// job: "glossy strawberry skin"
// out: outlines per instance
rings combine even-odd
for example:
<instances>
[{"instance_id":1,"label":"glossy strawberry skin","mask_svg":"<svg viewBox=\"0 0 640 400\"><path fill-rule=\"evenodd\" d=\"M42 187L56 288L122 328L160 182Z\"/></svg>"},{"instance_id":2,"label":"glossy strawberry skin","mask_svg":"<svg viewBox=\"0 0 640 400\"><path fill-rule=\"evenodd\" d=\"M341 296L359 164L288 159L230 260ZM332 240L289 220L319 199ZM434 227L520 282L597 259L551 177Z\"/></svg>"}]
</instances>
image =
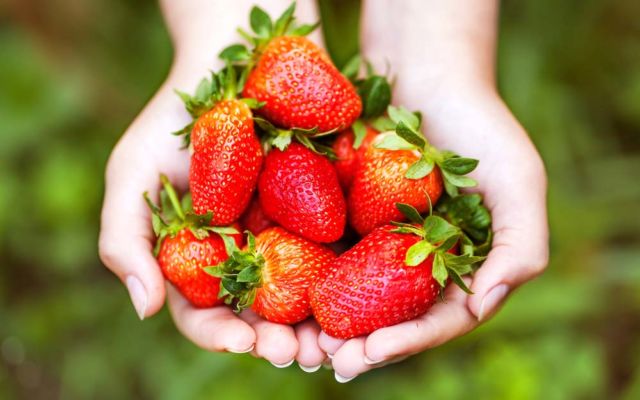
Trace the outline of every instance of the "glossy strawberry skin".
<instances>
[{"instance_id":1,"label":"glossy strawberry skin","mask_svg":"<svg viewBox=\"0 0 640 400\"><path fill-rule=\"evenodd\" d=\"M245 230L248 230L255 235L257 235L263 231L270 227L275 226L275 223L268 218L262 209L258 198L254 197L247 208L241 219L241 223Z\"/></svg>"},{"instance_id":2,"label":"glossy strawberry skin","mask_svg":"<svg viewBox=\"0 0 640 400\"><path fill-rule=\"evenodd\" d=\"M193 306L202 308L211 307L222 304L222 299L217 298L221 280L206 273L203 268L216 265L224 261L228 258L223 241L218 234L213 233L203 239L197 239L189 229L184 228L174 236L167 236L162 243L157 258L160 267L166 279L172 283ZM233 235L238 246L242 245L243 239L242 235Z\"/></svg>"},{"instance_id":3,"label":"glossy strawberry skin","mask_svg":"<svg viewBox=\"0 0 640 400\"><path fill-rule=\"evenodd\" d=\"M243 96L256 99L266 103L258 112L277 126L288 128L296 127L305 129L318 128L320 132L335 129L343 129L351 125L360 114L362 109L362 103L354 87L335 67L325 52L305 37L281 36L273 39L265 48L253 70L249 75L243 90Z\"/></svg>"},{"instance_id":4,"label":"glossy strawberry skin","mask_svg":"<svg viewBox=\"0 0 640 400\"><path fill-rule=\"evenodd\" d=\"M311 242L288 232L279 227L273 227L262 232L256 238L256 250L265 258L265 263L262 269L262 286L257 290L255 299L251 307L254 312L272 322L287 324L292 324L302 321L311 315L308 288L320 277L324 277L328 266L335 258L335 254L329 249L322 245Z\"/></svg>"},{"instance_id":5,"label":"glossy strawberry skin","mask_svg":"<svg viewBox=\"0 0 640 400\"><path fill-rule=\"evenodd\" d=\"M395 151L380 149L370 146L356 171L347 200L350 224L360 235L364 236L376 228L392 221L404 221L406 217L396 208L395 203L404 203L412 206L422 213L429 210L429 202L427 195L430 199L434 206L443 192L443 180L439 170L436 166L432 172L423 178L415 180L409 179L404 176L409 167L419 159L419 155L409 150L399 150Z\"/></svg>"},{"instance_id":6,"label":"glossy strawberry skin","mask_svg":"<svg viewBox=\"0 0 640 400\"><path fill-rule=\"evenodd\" d=\"M433 256L428 257L423 263L414 267L406 266L404 262L407 249L420 239L414 235L389 232L396 227L385 225L374 230L351 249L335 259L325 277L317 281L310 289L310 297L313 314L324 332L336 338L347 339L368 334L378 329L410 320L426 312L436 302L440 289L439 283L432 277L432 268Z\"/></svg>"},{"instance_id":7,"label":"glossy strawberry skin","mask_svg":"<svg viewBox=\"0 0 640 400\"><path fill-rule=\"evenodd\" d=\"M260 142L254 131L251 111L247 105L237 100L225 100L218 103L209 111L198 118L194 125L191 135L193 150L190 168L189 179L194 211L199 214L213 213L212 225L227 225L237 220L248 205L256 185L263 158Z\"/></svg>"},{"instance_id":8,"label":"glossy strawberry skin","mask_svg":"<svg viewBox=\"0 0 640 400\"><path fill-rule=\"evenodd\" d=\"M346 222L346 205L334 167L328 159L311 151L298 143L292 143L284 152L274 148L266 157L264 169L259 179L258 188L261 207L268 218L290 231L314 242L327 243L338 240L343 234Z\"/></svg>"},{"instance_id":9,"label":"glossy strawberry skin","mask_svg":"<svg viewBox=\"0 0 640 400\"><path fill-rule=\"evenodd\" d=\"M333 144L333 149L336 154L337 158L334 164L339 181L345 193L348 192L356 172L367 150L379 132L368 126L366 134L360 146L356 150L353 146L354 140L354 132L350 129L339 134Z\"/></svg>"}]
</instances>

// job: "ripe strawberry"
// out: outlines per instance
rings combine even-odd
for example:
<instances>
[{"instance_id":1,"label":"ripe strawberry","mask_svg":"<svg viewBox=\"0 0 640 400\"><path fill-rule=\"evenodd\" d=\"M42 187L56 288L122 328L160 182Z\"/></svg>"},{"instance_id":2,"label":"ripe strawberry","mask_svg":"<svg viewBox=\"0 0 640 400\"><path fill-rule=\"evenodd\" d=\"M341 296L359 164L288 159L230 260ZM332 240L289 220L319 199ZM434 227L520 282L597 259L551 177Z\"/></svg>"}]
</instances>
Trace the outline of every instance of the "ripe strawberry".
<instances>
[{"instance_id":1,"label":"ripe strawberry","mask_svg":"<svg viewBox=\"0 0 640 400\"><path fill-rule=\"evenodd\" d=\"M270 227L275 226L275 223L268 218L265 214L260 205L259 198L258 200L257 195L250 203L246 210L241 219L242 226L247 230L256 235Z\"/></svg>"},{"instance_id":2,"label":"ripe strawberry","mask_svg":"<svg viewBox=\"0 0 640 400\"><path fill-rule=\"evenodd\" d=\"M459 241L468 239L460 228L452 225L442 218L432 215L423 220L415 208L400 203L399 207L415 222L410 224L385 225L374 230L351 249L337 258L330 266L330 271L310 288L310 296L313 315L326 333L337 338L345 339L368 334L378 329L412 319L426 312L437 300L438 295L450 279L470 294L460 276L471 272L473 265L485 259L468 254L457 256L452 254Z\"/></svg>"},{"instance_id":3,"label":"ripe strawberry","mask_svg":"<svg viewBox=\"0 0 640 400\"><path fill-rule=\"evenodd\" d=\"M348 199L350 223L359 234L365 235L375 228L395 220L401 220L402 216L394 206L395 202L406 203L414 207L420 212L424 212L437 203L444 188L451 197L458 196L458 187L470 187L476 184L474 180L465 176L477 166L478 160L460 157L450 151L441 151L430 145L420 132L420 116L404 109L390 106L388 110L390 120L382 125L395 125L395 131L389 131L379 135L374 139L373 144L366 152L354 177Z\"/></svg>"},{"instance_id":4,"label":"ripe strawberry","mask_svg":"<svg viewBox=\"0 0 640 400\"><path fill-rule=\"evenodd\" d=\"M225 301L229 304L236 301L236 312L249 307L259 315L272 322L287 324L294 324L303 320L311 314L308 290L312 283L325 274L326 268L335 259L335 255L330 249L290 233L279 227L273 227L267 229L254 238L252 234L248 233L248 244L243 251L236 249L232 251L231 257L211 272L222 279L221 295L228 296Z\"/></svg>"},{"instance_id":5,"label":"ripe strawberry","mask_svg":"<svg viewBox=\"0 0 640 400\"><path fill-rule=\"evenodd\" d=\"M210 307L223 303L218 297L220 280L206 273L203 268L224 262L228 257L224 242L221 236L227 234L232 235L237 246L242 245L242 237L234 227L210 227L211 215L203 216L194 214L189 210L184 210L182 205L166 177L161 176L165 192L161 195L162 203L162 208L157 207L145 194L146 199L153 213L153 227L158 237L155 252L159 265L165 277L169 281L196 307Z\"/></svg>"},{"instance_id":6,"label":"ripe strawberry","mask_svg":"<svg viewBox=\"0 0 640 400\"><path fill-rule=\"evenodd\" d=\"M346 193L350 187L356 172L367 150L379 132L372 128L367 126L365 132L365 136L361 139L361 143L354 145L354 133L352 128L339 134L334 142L332 147L337 159L334 163L335 169L342 188Z\"/></svg>"},{"instance_id":7,"label":"ripe strawberry","mask_svg":"<svg viewBox=\"0 0 640 400\"><path fill-rule=\"evenodd\" d=\"M347 200L349 220L352 227L361 235L365 235L377 227L388 223L394 220L399 221L404 218L394 205L398 202L410 204L421 212L429 210L429 198L434 205L438 200L442 192L443 182L438 168L434 168L427 176L417 180L405 178L405 175L410 166L421 157L412 150L387 150L370 147L366 152L355 174Z\"/></svg>"},{"instance_id":8,"label":"ripe strawberry","mask_svg":"<svg viewBox=\"0 0 640 400\"><path fill-rule=\"evenodd\" d=\"M318 128L320 132L349 127L361 113L362 103L353 85L338 71L324 51L308 39L298 36L282 36L275 38L266 46L253 70L249 75L243 91L244 97L252 97L266 104L258 112L278 126L289 128L297 127L305 129Z\"/></svg>"},{"instance_id":9,"label":"ripe strawberry","mask_svg":"<svg viewBox=\"0 0 640 400\"><path fill-rule=\"evenodd\" d=\"M258 188L260 201L263 211L269 218L288 230L314 242L326 243L338 240L343 234L346 222L346 205L339 184L335 170L329 160L298 143L292 143L283 151L274 147L266 157L264 169L259 179Z\"/></svg>"},{"instance_id":10,"label":"ripe strawberry","mask_svg":"<svg viewBox=\"0 0 640 400\"><path fill-rule=\"evenodd\" d=\"M221 58L234 62L247 62L248 74L242 96L254 98L265 104L258 112L277 126L289 129L293 128L310 129L317 128L320 132L348 128L362 112L362 102L353 85L338 70L325 52L304 36L311 32L317 25L295 27L293 23L294 2L274 24L266 13L256 6L252 9L250 18L251 26L257 37L253 38L248 34L244 35L256 49L251 53L242 45L231 45L220 54Z\"/></svg>"},{"instance_id":11,"label":"ripe strawberry","mask_svg":"<svg viewBox=\"0 0 640 400\"><path fill-rule=\"evenodd\" d=\"M254 129L251 110L245 102L235 99L235 77L234 68L230 67L221 73L213 76L211 81L204 80L200 85L195 98L180 94L196 121L184 130L190 137L193 151L189 175L189 182L193 200L194 211L199 214L213 213L213 224L228 224L237 220L245 209L255 188L262 161L262 152L260 143Z\"/></svg>"}]
</instances>

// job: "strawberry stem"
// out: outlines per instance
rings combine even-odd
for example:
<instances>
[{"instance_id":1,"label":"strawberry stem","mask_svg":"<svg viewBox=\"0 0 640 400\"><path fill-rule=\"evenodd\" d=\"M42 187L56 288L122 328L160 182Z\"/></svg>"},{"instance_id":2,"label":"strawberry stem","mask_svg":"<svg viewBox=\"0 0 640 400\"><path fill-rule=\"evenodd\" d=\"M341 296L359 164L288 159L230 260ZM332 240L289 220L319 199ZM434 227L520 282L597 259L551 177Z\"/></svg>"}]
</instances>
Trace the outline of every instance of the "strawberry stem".
<instances>
[{"instance_id":1,"label":"strawberry stem","mask_svg":"<svg viewBox=\"0 0 640 400\"><path fill-rule=\"evenodd\" d=\"M163 186L168 197L178 217L181 221L185 221L185 215L175 190L171 184L167 176L162 173L160 177Z\"/></svg>"}]
</instances>

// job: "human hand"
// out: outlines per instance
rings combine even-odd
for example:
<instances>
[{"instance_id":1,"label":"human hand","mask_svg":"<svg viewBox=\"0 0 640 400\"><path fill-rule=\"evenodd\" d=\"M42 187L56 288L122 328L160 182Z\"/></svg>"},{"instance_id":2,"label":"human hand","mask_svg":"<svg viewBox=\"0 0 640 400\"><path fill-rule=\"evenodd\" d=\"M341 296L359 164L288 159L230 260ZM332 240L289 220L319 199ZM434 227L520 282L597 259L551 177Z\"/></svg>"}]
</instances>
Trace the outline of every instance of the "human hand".
<instances>
[{"instance_id":1,"label":"human hand","mask_svg":"<svg viewBox=\"0 0 640 400\"><path fill-rule=\"evenodd\" d=\"M371 369L388 364L442 344L472 330L493 315L508 294L543 271L548 261L548 233L546 213L546 177L542 161L531 141L498 95L493 80L493 54L496 2L487 2L475 9L458 1L444 3L427 0L398 2L386 1L367 2L365 6L363 41L365 56L379 66L390 60L397 69L392 72L398 80L394 89L394 103L424 113L423 131L428 140L437 147L480 160L479 167L470 175L480 183L473 191L481 193L492 214L494 236L492 249L482 267L467 282L474 294L468 295L453 284L445 292L445 300L435 305L423 316L397 325L380 329L367 336L343 341L321 333L319 339L320 346L331 358L337 381L345 382ZM394 20L402 19L403 25L393 24Z\"/></svg>"},{"instance_id":2,"label":"human hand","mask_svg":"<svg viewBox=\"0 0 640 400\"><path fill-rule=\"evenodd\" d=\"M271 323L247 311L238 316L225 306L206 309L193 308L170 284L165 285L163 276L152 254L154 239L149 213L141 194L147 190L152 198L157 199L160 185L159 176L163 172L182 191L188 187L189 154L181 149L180 139L170 134L189 123L190 119L174 89L192 90L200 79L208 74L208 69L221 66L215 57L223 47L237 40L234 35L235 26L220 26L238 23L247 19L250 3L235 7L216 1L191 0L183 2L163 1L163 6L174 43L176 55L172 69L166 81L127 130L112 152L106 171L106 187L99 244L100 256L106 266L120 278L127 288L140 320L151 316L160 310L166 298L177 327L184 335L198 346L211 351L251 352L256 356L265 358L277 366L288 366L295 358L301 366L312 367L319 366L326 357L317 346L318 326L312 321L305 321L293 327ZM193 15L211 16L224 15L219 25L213 24L206 17L202 24L194 23ZM272 1L264 6L280 11L288 6L288 1ZM217 26L215 32L207 32L213 26Z\"/></svg>"},{"instance_id":3,"label":"human hand","mask_svg":"<svg viewBox=\"0 0 640 400\"><path fill-rule=\"evenodd\" d=\"M487 207L492 211L494 237L492 250L484 264L474 275L470 287L474 294L468 295L454 285L446 290L445 301L434 305L428 313L416 319L394 326L381 329L365 337L355 338L347 341L337 340L321 332L319 340L321 348L333 357L332 364L339 380L347 380L370 369L444 343L471 330L491 316L510 291L541 273L547 262L547 229L545 203L546 185L544 170L540 158L525 133L495 93L468 93L440 99L439 105L434 111L424 113L426 137L438 147L481 160L478 169L471 175L480 183L475 190L483 195ZM419 105L411 99L401 97L396 101L409 107Z\"/></svg>"}]
</instances>

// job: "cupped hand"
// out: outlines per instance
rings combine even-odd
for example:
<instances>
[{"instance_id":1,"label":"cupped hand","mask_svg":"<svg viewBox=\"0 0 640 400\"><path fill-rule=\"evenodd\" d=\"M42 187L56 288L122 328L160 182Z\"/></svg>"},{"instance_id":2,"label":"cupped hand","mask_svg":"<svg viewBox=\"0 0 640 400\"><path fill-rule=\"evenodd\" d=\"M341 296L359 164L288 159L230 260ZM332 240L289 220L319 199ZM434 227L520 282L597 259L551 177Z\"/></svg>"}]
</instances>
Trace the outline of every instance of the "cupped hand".
<instances>
[{"instance_id":1,"label":"cupped hand","mask_svg":"<svg viewBox=\"0 0 640 400\"><path fill-rule=\"evenodd\" d=\"M480 159L479 167L470 175L479 182L474 191L481 193L493 217L492 226L494 237L492 249L483 265L468 282L474 294L468 295L454 285L446 289L444 301L435 305L426 314L411 321L380 329L367 336L346 340L339 340L322 333L319 339L320 346L331 358L337 381L345 382L373 368L379 367L442 344L470 331L494 314L507 295L519 286L540 274L548 263L548 233L546 213L546 177L542 161L531 141L494 90L487 86L471 90L453 88L427 100L417 92L396 93L395 103L413 110L422 110L424 118L423 130L428 140L439 148L452 150L466 157Z\"/></svg>"},{"instance_id":2,"label":"cupped hand","mask_svg":"<svg viewBox=\"0 0 640 400\"><path fill-rule=\"evenodd\" d=\"M258 357L263 357L277 366L287 366L295 359L304 367L320 366L325 357L316 344L320 328L313 322L303 322L294 327L270 323L247 310L239 316L226 306L203 309L194 308L169 283L165 284L162 273L152 253L155 238L151 226L151 216L141 194L146 190L156 200L160 188L159 175L164 172L180 191L188 188L189 153L180 149L182 140L170 134L187 124L190 118L173 89L178 88L191 90L206 70L199 74L189 73L187 79L177 79L173 73L127 130L112 152L106 171L106 186L99 243L100 256L106 266L126 285L136 311L141 320L161 310L166 297L173 318L179 331L199 347L215 352L228 351L238 353L250 352Z\"/></svg>"}]
</instances>

